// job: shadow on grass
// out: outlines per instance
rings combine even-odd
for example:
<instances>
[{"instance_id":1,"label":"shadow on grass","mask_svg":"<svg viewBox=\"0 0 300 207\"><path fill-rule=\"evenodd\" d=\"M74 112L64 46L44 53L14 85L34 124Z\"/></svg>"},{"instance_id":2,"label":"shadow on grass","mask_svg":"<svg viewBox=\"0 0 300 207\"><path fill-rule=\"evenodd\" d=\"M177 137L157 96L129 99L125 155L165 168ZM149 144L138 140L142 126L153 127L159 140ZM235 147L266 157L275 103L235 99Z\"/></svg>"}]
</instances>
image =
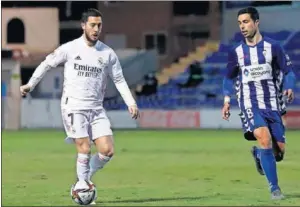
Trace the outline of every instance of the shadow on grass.
<instances>
[{"instance_id":1,"label":"shadow on grass","mask_svg":"<svg viewBox=\"0 0 300 207\"><path fill-rule=\"evenodd\" d=\"M294 193L290 194L284 194L287 199L290 198L300 198L300 193Z\"/></svg>"},{"instance_id":2,"label":"shadow on grass","mask_svg":"<svg viewBox=\"0 0 300 207\"><path fill-rule=\"evenodd\" d=\"M211 195L213 196L209 196L189 197L179 197L161 198L150 198L132 199L125 199L127 200L118 199L111 201L103 201L99 203L140 203L151 202L168 201L188 200L199 200L211 197L216 195Z\"/></svg>"}]
</instances>

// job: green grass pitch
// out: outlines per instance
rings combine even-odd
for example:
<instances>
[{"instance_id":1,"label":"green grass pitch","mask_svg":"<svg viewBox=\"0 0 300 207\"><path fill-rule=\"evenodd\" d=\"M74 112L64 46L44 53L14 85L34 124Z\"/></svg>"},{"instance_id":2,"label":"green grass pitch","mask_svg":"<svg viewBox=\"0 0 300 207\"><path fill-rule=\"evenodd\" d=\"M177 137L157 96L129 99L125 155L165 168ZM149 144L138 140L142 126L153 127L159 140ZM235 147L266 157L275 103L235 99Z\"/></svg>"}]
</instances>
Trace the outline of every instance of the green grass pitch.
<instances>
[{"instance_id":1,"label":"green grass pitch","mask_svg":"<svg viewBox=\"0 0 300 207\"><path fill-rule=\"evenodd\" d=\"M182 206L221 205L225 206L242 205L283 205L300 205L300 131L287 131L287 153L283 162L278 163L278 170L280 185L286 196L286 200L278 201L271 201L266 178L256 172L253 159L250 155L250 147L254 144L246 141L242 138L241 130L185 130L165 131L161 130L137 131L125 131L119 130L115 132L116 154L108 165L96 174L93 180L98 189L98 202L100 206ZM46 130L24 130L17 132L2 131L2 205L7 206L72 206L76 206L71 199L69 193L71 184L75 181L75 149L72 145L64 144L64 131Z\"/></svg>"}]
</instances>

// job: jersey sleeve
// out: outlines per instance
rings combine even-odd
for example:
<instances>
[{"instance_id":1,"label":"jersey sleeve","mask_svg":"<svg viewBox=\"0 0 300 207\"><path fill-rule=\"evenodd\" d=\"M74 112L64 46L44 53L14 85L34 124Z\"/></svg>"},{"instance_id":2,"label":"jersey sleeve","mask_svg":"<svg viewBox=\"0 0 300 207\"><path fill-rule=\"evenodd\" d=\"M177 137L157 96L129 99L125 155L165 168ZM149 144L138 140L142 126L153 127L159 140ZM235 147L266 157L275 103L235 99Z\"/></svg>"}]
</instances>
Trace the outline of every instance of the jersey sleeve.
<instances>
[{"instance_id":1,"label":"jersey sleeve","mask_svg":"<svg viewBox=\"0 0 300 207\"><path fill-rule=\"evenodd\" d=\"M65 62L67 59L67 50L65 45L63 45L59 47L53 52L47 56L44 62L51 67L56 67L60 64Z\"/></svg>"},{"instance_id":2,"label":"jersey sleeve","mask_svg":"<svg viewBox=\"0 0 300 207\"><path fill-rule=\"evenodd\" d=\"M296 81L296 77L293 71L293 66L291 61L289 57L286 53L281 45L277 44L275 48L276 59L277 65L278 65L280 70L284 73L284 82L283 86L284 90L290 89L294 89L295 87Z\"/></svg>"},{"instance_id":3,"label":"jersey sleeve","mask_svg":"<svg viewBox=\"0 0 300 207\"><path fill-rule=\"evenodd\" d=\"M65 47L66 46L60 46L60 47L56 49L53 53L49 54L44 61L40 63L40 64L36 69L27 84L30 86L31 90L31 92L40 81L44 76L48 70L57 66L61 63L65 62L67 59L67 53Z\"/></svg>"},{"instance_id":4,"label":"jersey sleeve","mask_svg":"<svg viewBox=\"0 0 300 207\"><path fill-rule=\"evenodd\" d=\"M227 96L231 97L232 93L233 95L234 81L231 79L229 79L225 77L223 81L223 96Z\"/></svg>"},{"instance_id":5,"label":"jersey sleeve","mask_svg":"<svg viewBox=\"0 0 300 207\"><path fill-rule=\"evenodd\" d=\"M227 71L223 81L223 95L226 96L231 96L233 93L234 83L234 79L238 76L239 68L236 54L234 50L230 50L228 53Z\"/></svg>"},{"instance_id":6,"label":"jersey sleeve","mask_svg":"<svg viewBox=\"0 0 300 207\"><path fill-rule=\"evenodd\" d=\"M136 103L134 99L126 81L123 75L123 73L121 65L117 56L114 51L112 51L110 57L110 62L109 75L115 84L116 87L123 99L127 106L131 106L136 105Z\"/></svg>"},{"instance_id":7,"label":"jersey sleeve","mask_svg":"<svg viewBox=\"0 0 300 207\"><path fill-rule=\"evenodd\" d=\"M233 79L237 77L238 76L239 68L238 62L237 60L237 56L235 52L235 49L234 51L233 49L228 52L228 58L227 67L226 78L231 79Z\"/></svg>"},{"instance_id":8,"label":"jersey sleeve","mask_svg":"<svg viewBox=\"0 0 300 207\"><path fill-rule=\"evenodd\" d=\"M125 81L125 77L124 79L122 68L118 58L115 52L111 52L110 57L110 64L109 75L112 79L115 84L120 83Z\"/></svg>"},{"instance_id":9,"label":"jersey sleeve","mask_svg":"<svg viewBox=\"0 0 300 207\"><path fill-rule=\"evenodd\" d=\"M276 61L281 71L283 71L284 74L286 74L294 70L293 69L292 63L289 57L286 53L281 45L277 44L275 47Z\"/></svg>"}]
</instances>

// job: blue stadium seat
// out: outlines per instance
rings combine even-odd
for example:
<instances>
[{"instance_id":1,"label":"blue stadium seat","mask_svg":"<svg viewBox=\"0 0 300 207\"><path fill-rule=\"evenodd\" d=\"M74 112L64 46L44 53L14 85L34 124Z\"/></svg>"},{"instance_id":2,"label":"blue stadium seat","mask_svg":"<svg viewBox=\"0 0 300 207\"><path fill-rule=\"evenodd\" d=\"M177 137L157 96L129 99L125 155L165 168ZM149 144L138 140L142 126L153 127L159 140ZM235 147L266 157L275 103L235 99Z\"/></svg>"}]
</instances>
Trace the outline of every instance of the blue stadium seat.
<instances>
[{"instance_id":1,"label":"blue stadium seat","mask_svg":"<svg viewBox=\"0 0 300 207\"><path fill-rule=\"evenodd\" d=\"M230 47L230 45L226 45L221 43L219 46L218 52L222 52L227 53L229 51Z\"/></svg>"},{"instance_id":2,"label":"blue stadium seat","mask_svg":"<svg viewBox=\"0 0 300 207\"><path fill-rule=\"evenodd\" d=\"M289 31L280 31L278 32L273 32L275 33L267 32L262 32L262 34L268 37L276 40L281 42L286 40L289 37L290 33Z\"/></svg>"},{"instance_id":3,"label":"blue stadium seat","mask_svg":"<svg viewBox=\"0 0 300 207\"><path fill-rule=\"evenodd\" d=\"M284 48L287 50L296 50L300 48L300 31L296 32L291 38L285 45Z\"/></svg>"},{"instance_id":4,"label":"blue stadium seat","mask_svg":"<svg viewBox=\"0 0 300 207\"><path fill-rule=\"evenodd\" d=\"M226 63L228 59L227 54L228 53L222 52L214 52L214 53L206 58L204 62L207 63Z\"/></svg>"},{"instance_id":5,"label":"blue stadium seat","mask_svg":"<svg viewBox=\"0 0 300 207\"><path fill-rule=\"evenodd\" d=\"M227 71L226 67L228 52L230 45L221 43L219 46L218 51L211 54L203 61L203 73L204 81L195 88L180 88L176 85L179 83L184 83L188 80L189 74L189 68L186 68L184 72L179 74L175 77L171 78L168 83L157 88L157 94L149 96L142 96L137 98L137 102L140 108L145 109L165 109L169 110L181 108L187 109L190 108L213 107L220 108L223 103L222 86L223 78ZM295 69L295 73L298 78L300 78L300 32L292 34L290 31L281 31L277 32L262 32L266 35L281 42L289 40L284 46L292 61ZM104 106L105 108L114 110L127 109L127 108L122 99L115 99L113 100L105 101ZM300 106L300 81L298 81L296 85L295 92L296 100L290 105L295 106ZM243 40L243 35L239 32L237 32L232 39L235 42ZM237 107L238 103L235 97L233 96L231 104L233 107ZM52 96L52 94L45 94L45 96Z\"/></svg>"}]
</instances>

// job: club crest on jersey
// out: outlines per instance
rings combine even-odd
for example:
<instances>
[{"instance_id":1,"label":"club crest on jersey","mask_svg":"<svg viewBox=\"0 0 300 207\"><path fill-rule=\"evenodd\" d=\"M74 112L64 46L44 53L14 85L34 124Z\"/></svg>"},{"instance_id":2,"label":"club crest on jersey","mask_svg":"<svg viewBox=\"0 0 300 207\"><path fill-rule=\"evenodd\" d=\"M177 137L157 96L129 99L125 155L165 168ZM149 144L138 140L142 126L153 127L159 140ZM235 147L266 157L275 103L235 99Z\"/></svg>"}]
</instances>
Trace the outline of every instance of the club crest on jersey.
<instances>
[{"instance_id":1,"label":"club crest on jersey","mask_svg":"<svg viewBox=\"0 0 300 207\"><path fill-rule=\"evenodd\" d=\"M103 59L104 58L99 57L98 60L99 66L101 67L105 67L105 63Z\"/></svg>"},{"instance_id":2,"label":"club crest on jersey","mask_svg":"<svg viewBox=\"0 0 300 207\"><path fill-rule=\"evenodd\" d=\"M290 61L289 55L288 54L284 55L286 56L287 61Z\"/></svg>"},{"instance_id":3,"label":"club crest on jersey","mask_svg":"<svg viewBox=\"0 0 300 207\"><path fill-rule=\"evenodd\" d=\"M249 72L246 68L244 71L244 75L247 76L249 75Z\"/></svg>"}]
</instances>

